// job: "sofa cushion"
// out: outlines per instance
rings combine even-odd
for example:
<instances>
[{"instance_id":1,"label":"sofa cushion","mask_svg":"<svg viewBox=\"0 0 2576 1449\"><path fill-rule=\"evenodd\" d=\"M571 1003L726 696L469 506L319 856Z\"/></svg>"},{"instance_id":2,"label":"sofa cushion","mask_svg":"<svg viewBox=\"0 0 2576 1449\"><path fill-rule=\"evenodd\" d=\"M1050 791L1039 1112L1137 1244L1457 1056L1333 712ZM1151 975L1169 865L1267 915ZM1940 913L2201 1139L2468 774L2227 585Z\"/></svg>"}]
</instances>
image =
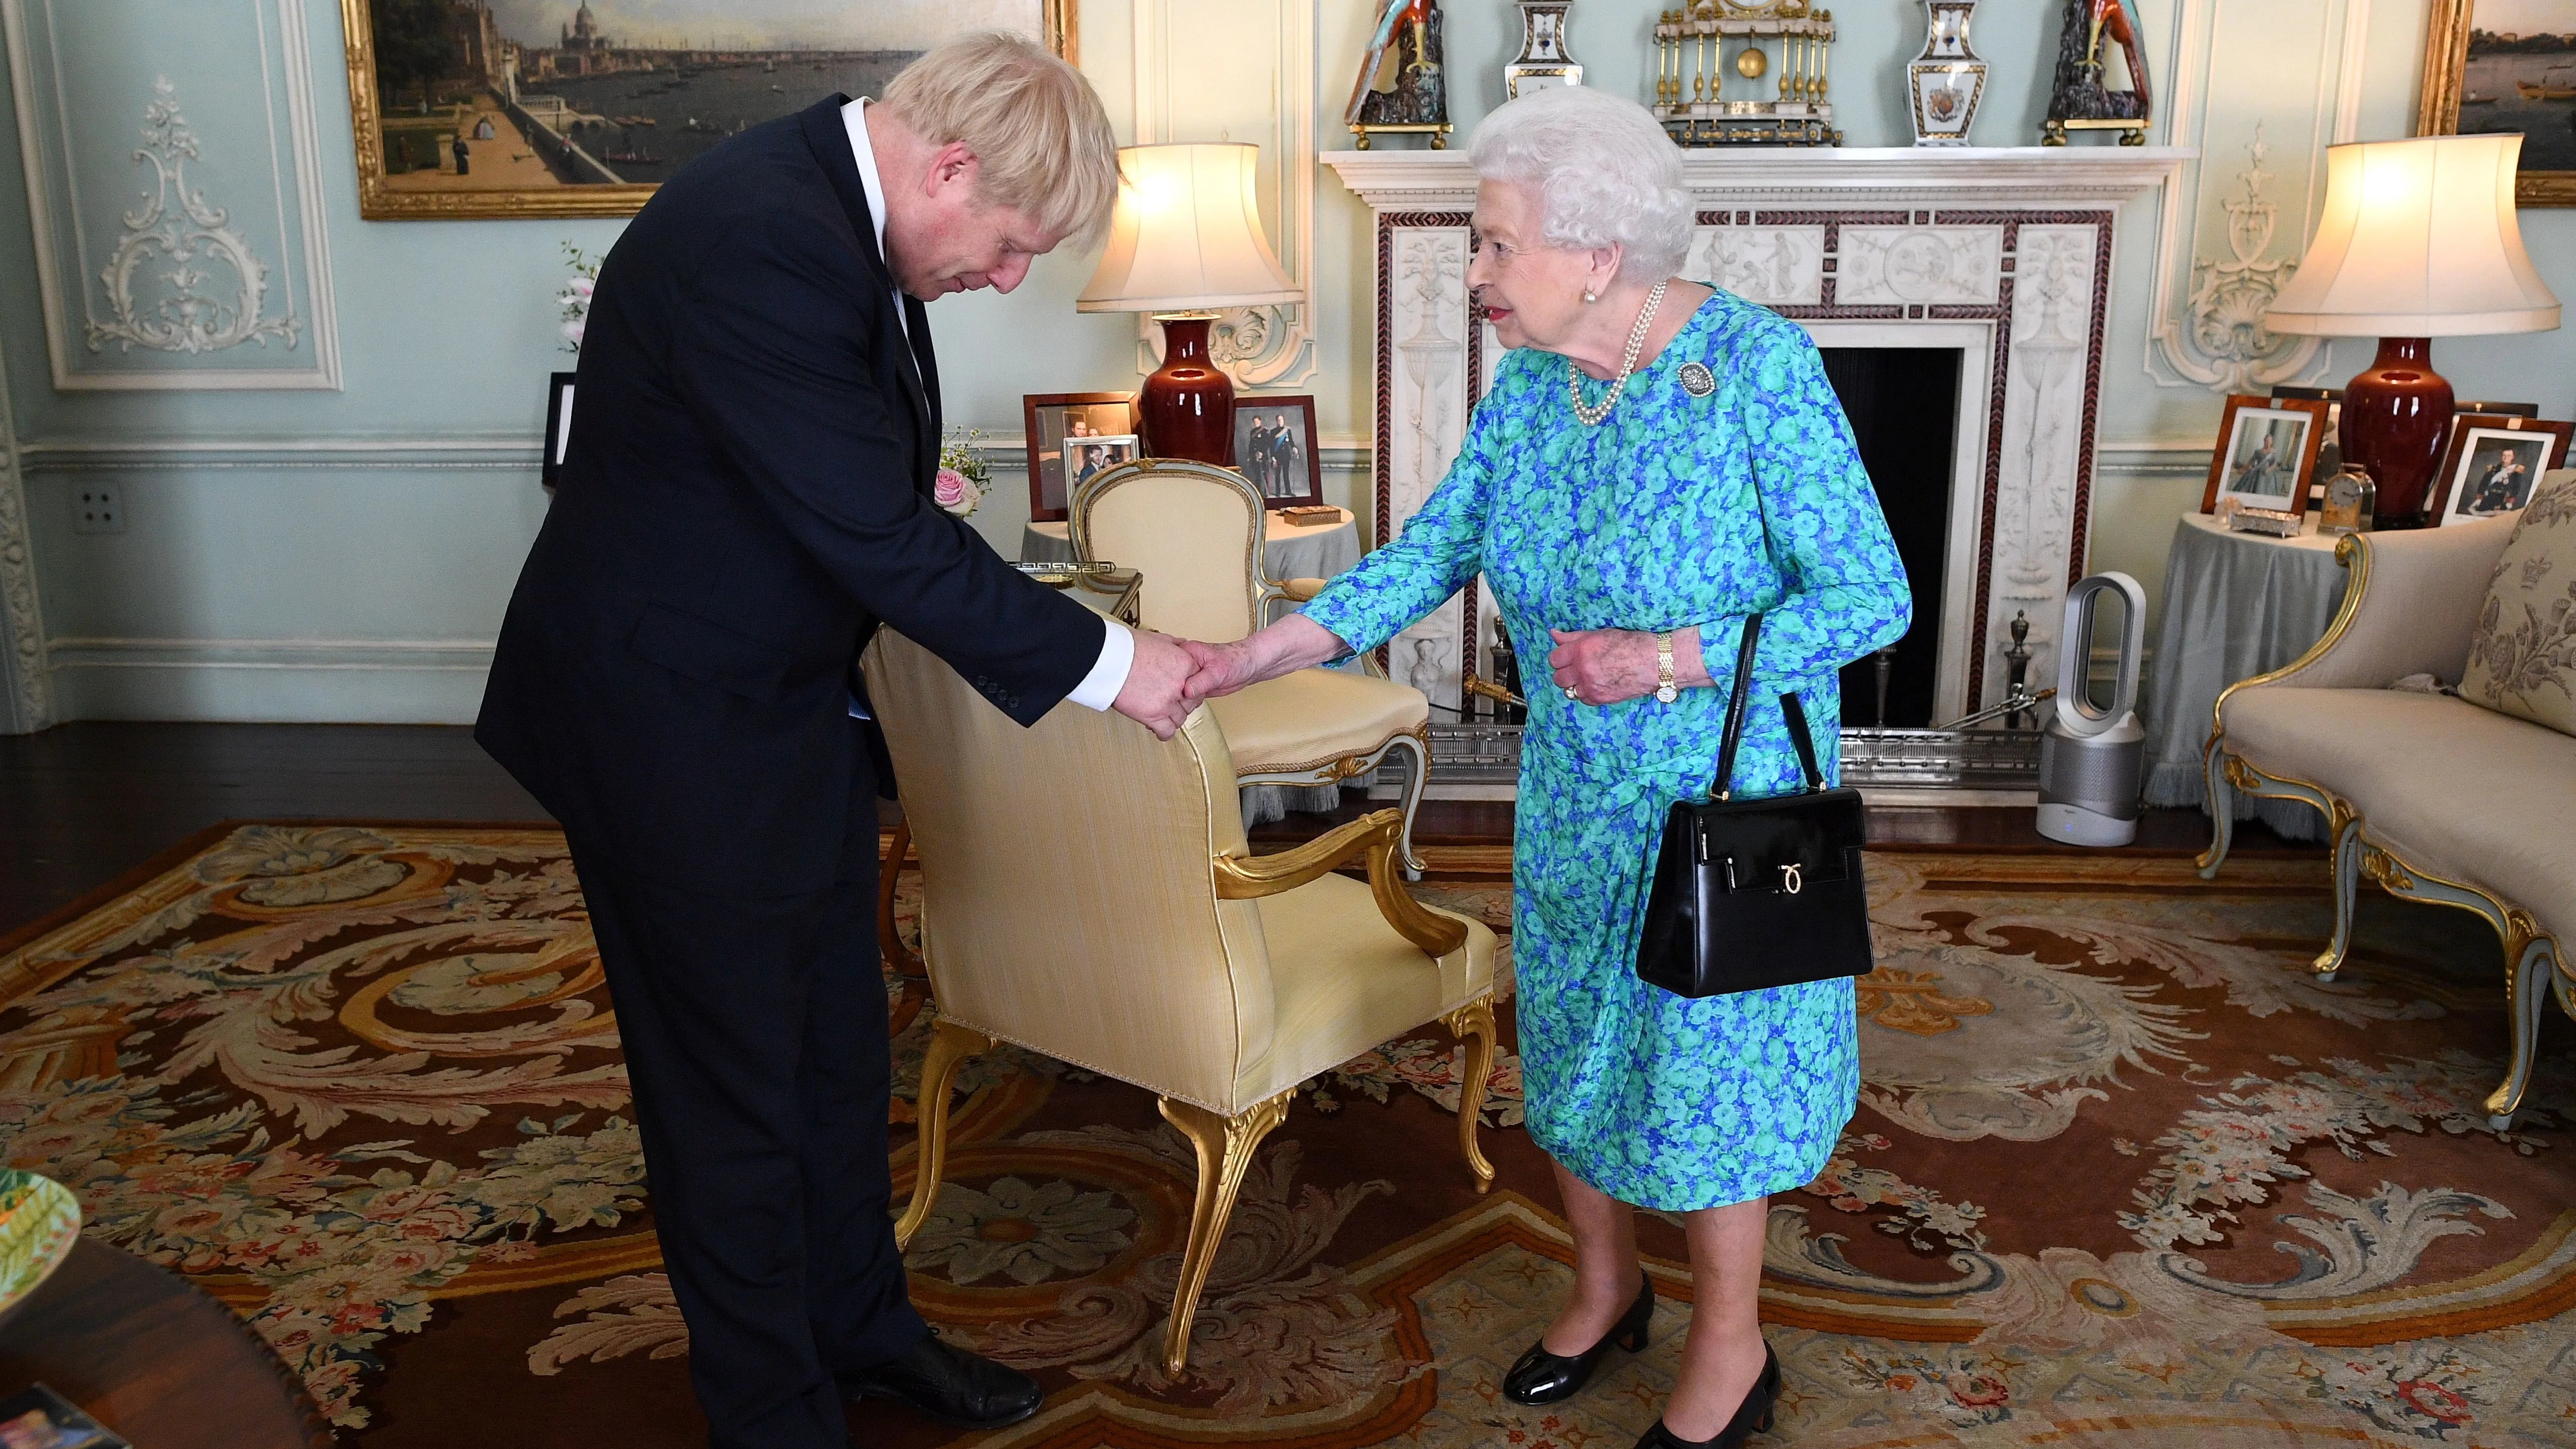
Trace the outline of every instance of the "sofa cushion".
<instances>
[{"instance_id":1,"label":"sofa cushion","mask_svg":"<svg viewBox=\"0 0 2576 1449\"><path fill-rule=\"evenodd\" d=\"M2473 638L2461 688L2461 696L2477 704L2569 734L2576 734L2576 469L2550 473L2532 495L2494 570Z\"/></svg>"},{"instance_id":2,"label":"sofa cushion","mask_svg":"<svg viewBox=\"0 0 2576 1449\"><path fill-rule=\"evenodd\" d=\"M1371 753L1396 735L1425 724L1430 710L1425 695L1411 687L1352 671L1309 667L1206 702L1221 728L1238 775L1305 770L1339 758Z\"/></svg>"},{"instance_id":3,"label":"sofa cushion","mask_svg":"<svg viewBox=\"0 0 2576 1449\"><path fill-rule=\"evenodd\" d=\"M2366 834L2417 869L2485 889L2526 910L2563 943L2576 943L2576 739L2452 697L2396 691L2263 687L2238 692L2227 700L2223 723L2227 748L2266 773L2316 785L2351 803L2362 814Z\"/></svg>"}]
</instances>

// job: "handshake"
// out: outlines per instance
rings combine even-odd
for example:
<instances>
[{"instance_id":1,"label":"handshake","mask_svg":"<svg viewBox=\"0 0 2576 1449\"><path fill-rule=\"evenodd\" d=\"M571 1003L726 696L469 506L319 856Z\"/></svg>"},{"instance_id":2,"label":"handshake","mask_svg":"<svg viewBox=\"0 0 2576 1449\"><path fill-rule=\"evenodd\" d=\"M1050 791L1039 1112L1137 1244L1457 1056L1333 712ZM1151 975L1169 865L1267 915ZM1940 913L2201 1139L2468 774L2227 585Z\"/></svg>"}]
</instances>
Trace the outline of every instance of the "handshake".
<instances>
[{"instance_id":1,"label":"handshake","mask_svg":"<svg viewBox=\"0 0 2576 1449\"><path fill-rule=\"evenodd\" d=\"M1226 644L1208 644L1140 629L1134 632L1135 653L1130 671L1113 707L1148 728L1160 739L1170 740L1190 713L1205 699L1230 694L1267 676L1256 671L1252 639Z\"/></svg>"},{"instance_id":2,"label":"handshake","mask_svg":"<svg viewBox=\"0 0 2576 1449\"><path fill-rule=\"evenodd\" d=\"M1210 644L1139 630L1135 634L1135 656L1125 685L1115 702L1115 708L1168 741L1199 703L1348 653L1344 640L1302 615L1290 615L1236 643Z\"/></svg>"}]
</instances>

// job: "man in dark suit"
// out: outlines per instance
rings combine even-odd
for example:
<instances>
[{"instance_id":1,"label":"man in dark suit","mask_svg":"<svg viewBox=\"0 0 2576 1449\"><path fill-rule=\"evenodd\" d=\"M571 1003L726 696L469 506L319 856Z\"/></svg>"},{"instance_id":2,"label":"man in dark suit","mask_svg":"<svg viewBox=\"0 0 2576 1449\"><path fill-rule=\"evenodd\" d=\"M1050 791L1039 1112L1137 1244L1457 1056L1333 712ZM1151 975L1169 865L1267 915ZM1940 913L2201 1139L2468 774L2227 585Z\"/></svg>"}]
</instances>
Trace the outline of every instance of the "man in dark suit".
<instances>
[{"instance_id":1,"label":"man in dark suit","mask_svg":"<svg viewBox=\"0 0 2576 1449\"><path fill-rule=\"evenodd\" d=\"M1065 700L1127 713L1167 738L1187 712L1188 657L1169 639L1127 631L1020 574L931 499L942 424L924 300L972 288L1014 289L1034 256L1100 225L1116 192L1115 142L1096 97L1072 69L1023 39L987 34L930 51L872 104L837 97L724 142L661 188L604 261L581 354L576 410L559 495L526 563L501 633L476 737L563 822L617 1010L665 1263L690 1332L691 1373L716 1446L818 1449L845 1443L844 1397L892 1396L953 1424L988 1428L1033 1414L1041 1396L1026 1376L939 1341L911 1306L889 1219L887 1018L872 929L883 749L873 747L856 657L881 622L931 649L1024 726Z\"/></svg>"}]
</instances>

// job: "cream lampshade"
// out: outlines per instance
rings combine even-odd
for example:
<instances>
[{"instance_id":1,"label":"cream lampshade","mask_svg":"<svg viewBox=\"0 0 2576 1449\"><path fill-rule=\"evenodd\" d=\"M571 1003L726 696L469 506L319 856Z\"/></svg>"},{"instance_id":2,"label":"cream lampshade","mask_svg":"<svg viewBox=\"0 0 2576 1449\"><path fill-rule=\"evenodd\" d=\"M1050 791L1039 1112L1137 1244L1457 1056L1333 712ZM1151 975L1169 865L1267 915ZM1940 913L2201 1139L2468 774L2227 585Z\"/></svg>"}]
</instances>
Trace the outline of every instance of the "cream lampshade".
<instances>
[{"instance_id":1,"label":"cream lampshade","mask_svg":"<svg viewBox=\"0 0 2576 1449\"><path fill-rule=\"evenodd\" d=\"M1165 326L1165 360L1138 395L1145 447L1150 454L1231 465L1233 385L1207 358L1209 324L1221 309L1304 301L1306 295L1284 274L1262 232L1254 190L1258 149L1250 144L1152 144L1121 149L1121 186L1107 249L1075 305L1079 312L1150 312Z\"/></svg>"},{"instance_id":2,"label":"cream lampshade","mask_svg":"<svg viewBox=\"0 0 2576 1449\"><path fill-rule=\"evenodd\" d=\"M2265 323L2274 333L2381 337L2378 356L2345 390L2340 435L2343 457L2366 468L2378 486L2379 516L2389 521L2418 514L2445 447L2453 410L2453 390L2430 366L2430 337L2555 330L2560 324L2560 304L2535 271L2521 242L2513 198L2521 135L2492 133L2335 146L2327 151L2327 191L2318 230L2296 274L2269 308Z\"/></svg>"}]
</instances>

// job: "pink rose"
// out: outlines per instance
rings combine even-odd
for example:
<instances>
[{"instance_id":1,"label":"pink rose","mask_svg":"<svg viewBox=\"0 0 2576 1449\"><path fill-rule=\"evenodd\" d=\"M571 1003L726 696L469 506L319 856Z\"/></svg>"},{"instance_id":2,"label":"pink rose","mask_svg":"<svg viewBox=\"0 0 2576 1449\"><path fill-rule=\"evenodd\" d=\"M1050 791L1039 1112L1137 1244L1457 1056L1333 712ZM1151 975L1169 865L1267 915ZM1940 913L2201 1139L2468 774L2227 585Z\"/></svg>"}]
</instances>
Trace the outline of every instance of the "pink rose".
<instances>
[{"instance_id":1,"label":"pink rose","mask_svg":"<svg viewBox=\"0 0 2576 1449\"><path fill-rule=\"evenodd\" d=\"M961 516L972 511L980 501L980 493L970 479L955 470L942 467L935 474L934 497L941 508Z\"/></svg>"},{"instance_id":2,"label":"pink rose","mask_svg":"<svg viewBox=\"0 0 2576 1449\"><path fill-rule=\"evenodd\" d=\"M576 276L569 282L569 289L577 297L588 301L594 294L595 284L594 279L584 276Z\"/></svg>"}]
</instances>

